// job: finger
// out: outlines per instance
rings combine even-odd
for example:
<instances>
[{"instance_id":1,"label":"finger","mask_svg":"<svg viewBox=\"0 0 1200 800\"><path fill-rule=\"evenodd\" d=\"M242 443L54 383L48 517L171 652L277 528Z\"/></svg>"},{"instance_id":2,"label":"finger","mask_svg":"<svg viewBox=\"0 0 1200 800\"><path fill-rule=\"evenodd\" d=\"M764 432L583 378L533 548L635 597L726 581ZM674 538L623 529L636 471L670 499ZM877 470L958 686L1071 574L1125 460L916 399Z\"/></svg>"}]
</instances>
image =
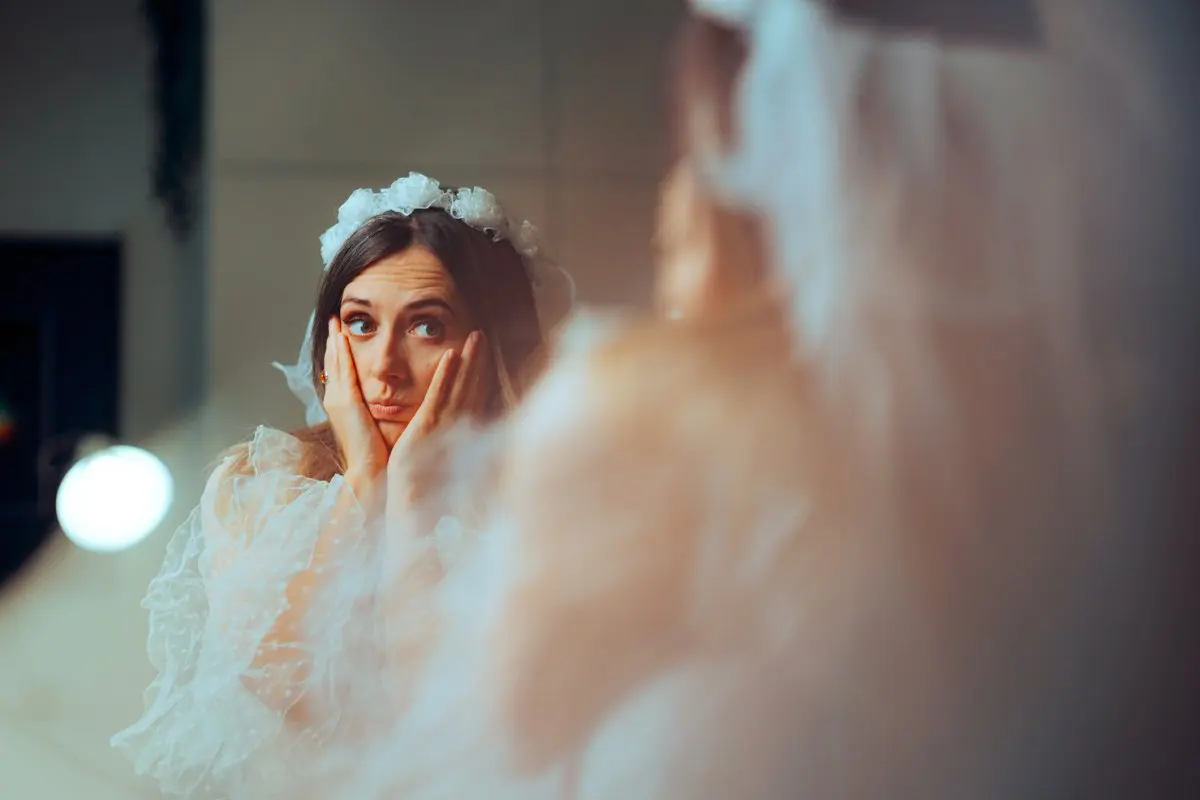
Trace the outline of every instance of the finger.
<instances>
[{"instance_id":1,"label":"finger","mask_svg":"<svg viewBox=\"0 0 1200 800\"><path fill-rule=\"evenodd\" d=\"M338 351L337 343L338 331L337 318L332 316L328 322L328 333L323 362L323 367L327 382L329 378L339 374Z\"/></svg>"},{"instance_id":2,"label":"finger","mask_svg":"<svg viewBox=\"0 0 1200 800\"><path fill-rule=\"evenodd\" d=\"M476 381L478 372L481 333L475 330L468 337L463 349L461 361L446 404L446 410L455 412L465 409L470 401L473 385Z\"/></svg>"},{"instance_id":3,"label":"finger","mask_svg":"<svg viewBox=\"0 0 1200 800\"><path fill-rule=\"evenodd\" d=\"M445 406L458 364L457 352L451 349L444 352L437 366L430 386L420 406L407 427L418 430L428 430L435 426Z\"/></svg>"},{"instance_id":4,"label":"finger","mask_svg":"<svg viewBox=\"0 0 1200 800\"><path fill-rule=\"evenodd\" d=\"M482 332L479 334L479 347L475 370L467 400L467 408L480 413L484 411L490 379L493 374L493 352Z\"/></svg>"},{"instance_id":5,"label":"finger","mask_svg":"<svg viewBox=\"0 0 1200 800\"><path fill-rule=\"evenodd\" d=\"M337 336L338 364L339 370L337 374L337 379L348 396L357 401L362 401L362 394L355 363L349 343L349 337L344 333L339 332Z\"/></svg>"},{"instance_id":6,"label":"finger","mask_svg":"<svg viewBox=\"0 0 1200 800\"><path fill-rule=\"evenodd\" d=\"M466 383L460 407L462 411L470 413L481 414L485 409L486 397L490 378L493 374L492 366L493 360L492 352L483 333L480 331L471 375Z\"/></svg>"}]
</instances>

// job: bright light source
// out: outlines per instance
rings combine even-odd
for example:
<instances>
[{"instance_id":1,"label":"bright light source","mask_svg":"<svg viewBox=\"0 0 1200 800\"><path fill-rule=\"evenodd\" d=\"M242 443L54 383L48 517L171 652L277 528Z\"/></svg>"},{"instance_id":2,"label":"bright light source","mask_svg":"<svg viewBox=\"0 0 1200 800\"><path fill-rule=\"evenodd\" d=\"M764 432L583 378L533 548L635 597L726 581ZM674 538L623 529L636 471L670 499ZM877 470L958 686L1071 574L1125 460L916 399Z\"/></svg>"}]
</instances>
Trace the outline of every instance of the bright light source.
<instances>
[{"instance_id":1,"label":"bright light source","mask_svg":"<svg viewBox=\"0 0 1200 800\"><path fill-rule=\"evenodd\" d=\"M126 549L140 542L156 529L166 515L173 497L173 478L164 463L148 451L128 446L112 446L83 457L70 468L59 487L55 504L59 523L65 535L82 549L110 553Z\"/></svg>"}]
</instances>

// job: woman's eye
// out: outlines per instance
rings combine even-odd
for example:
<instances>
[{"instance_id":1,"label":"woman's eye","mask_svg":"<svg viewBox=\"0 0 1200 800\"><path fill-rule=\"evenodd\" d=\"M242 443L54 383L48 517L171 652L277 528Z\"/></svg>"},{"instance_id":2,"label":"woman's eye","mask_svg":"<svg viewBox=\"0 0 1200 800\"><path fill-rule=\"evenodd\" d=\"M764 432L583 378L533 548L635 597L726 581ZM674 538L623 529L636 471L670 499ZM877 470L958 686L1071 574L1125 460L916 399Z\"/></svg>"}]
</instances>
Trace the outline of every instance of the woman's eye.
<instances>
[{"instance_id":1,"label":"woman's eye","mask_svg":"<svg viewBox=\"0 0 1200 800\"><path fill-rule=\"evenodd\" d=\"M368 319L359 317L348 320L344 323L345 329L352 335L360 336L369 334L374 330L372 322Z\"/></svg>"},{"instance_id":2,"label":"woman's eye","mask_svg":"<svg viewBox=\"0 0 1200 800\"><path fill-rule=\"evenodd\" d=\"M432 339L437 339L442 338L445 334L445 327L439 320L433 319L425 319L414 324L411 330L417 336L421 338Z\"/></svg>"}]
</instances>

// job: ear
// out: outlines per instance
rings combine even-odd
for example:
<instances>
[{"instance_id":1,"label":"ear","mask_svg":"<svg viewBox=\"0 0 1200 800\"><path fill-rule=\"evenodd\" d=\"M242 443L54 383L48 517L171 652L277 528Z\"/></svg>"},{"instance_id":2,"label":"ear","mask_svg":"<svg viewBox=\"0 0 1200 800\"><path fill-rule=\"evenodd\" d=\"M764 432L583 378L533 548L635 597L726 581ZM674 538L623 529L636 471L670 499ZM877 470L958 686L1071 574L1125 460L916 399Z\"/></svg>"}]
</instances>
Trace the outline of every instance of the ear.
<instances>
[{"instance_id":1,"label":"ear","mask_svg":"<svg viewBox=\"0 0 1200 800\"><path fill-rule=\"evenodd\" d=\"M658 312L671 318L692 318L710 316L760 287L763 261L757 223L749 216L720 206L705 189L692 163L686 159L677 164L663 183L660 199L657 236L659 249L658 274L655 292L655 304Z\"/></svg>"},{"instance_id":2,"label":"ear","mask_svg":"<svg viewBox=\"0 0 1200 800\"><path fill-rule=\"evenodd\" d=\"M703 310L706 295L710 293L715 282L715 273L709 237L704 235L706 227L697 197L695 175L687 161L681 161L670 172L661 187L656 234L658 249L657 279L655 290L656 311L669 318L692 316Z\"/></svg>"}]
</instances>

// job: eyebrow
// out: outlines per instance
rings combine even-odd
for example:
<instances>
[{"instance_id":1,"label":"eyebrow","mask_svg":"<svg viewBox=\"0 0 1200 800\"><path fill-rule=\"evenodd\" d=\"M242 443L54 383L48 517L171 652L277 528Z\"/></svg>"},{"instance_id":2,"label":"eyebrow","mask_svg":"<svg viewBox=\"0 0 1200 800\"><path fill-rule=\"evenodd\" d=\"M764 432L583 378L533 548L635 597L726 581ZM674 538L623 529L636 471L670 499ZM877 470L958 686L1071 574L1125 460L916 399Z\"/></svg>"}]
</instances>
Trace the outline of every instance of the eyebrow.
<instances>
[{"instance_id":1,"label":"eyebrow","mask_svg":"<svg viewBox=\"0 0 1200 800\"><path fill-rule=\"evenodd\" d=\"M440 308L453 314L454 310L447 301L439 297L426 297L417 299L405 305L404 311L408 313L430 308ZM342 298L341 307L352 305L370 309L374 306L370 300L351 296L346 296Z\"/></svg>"}]
</instances>

